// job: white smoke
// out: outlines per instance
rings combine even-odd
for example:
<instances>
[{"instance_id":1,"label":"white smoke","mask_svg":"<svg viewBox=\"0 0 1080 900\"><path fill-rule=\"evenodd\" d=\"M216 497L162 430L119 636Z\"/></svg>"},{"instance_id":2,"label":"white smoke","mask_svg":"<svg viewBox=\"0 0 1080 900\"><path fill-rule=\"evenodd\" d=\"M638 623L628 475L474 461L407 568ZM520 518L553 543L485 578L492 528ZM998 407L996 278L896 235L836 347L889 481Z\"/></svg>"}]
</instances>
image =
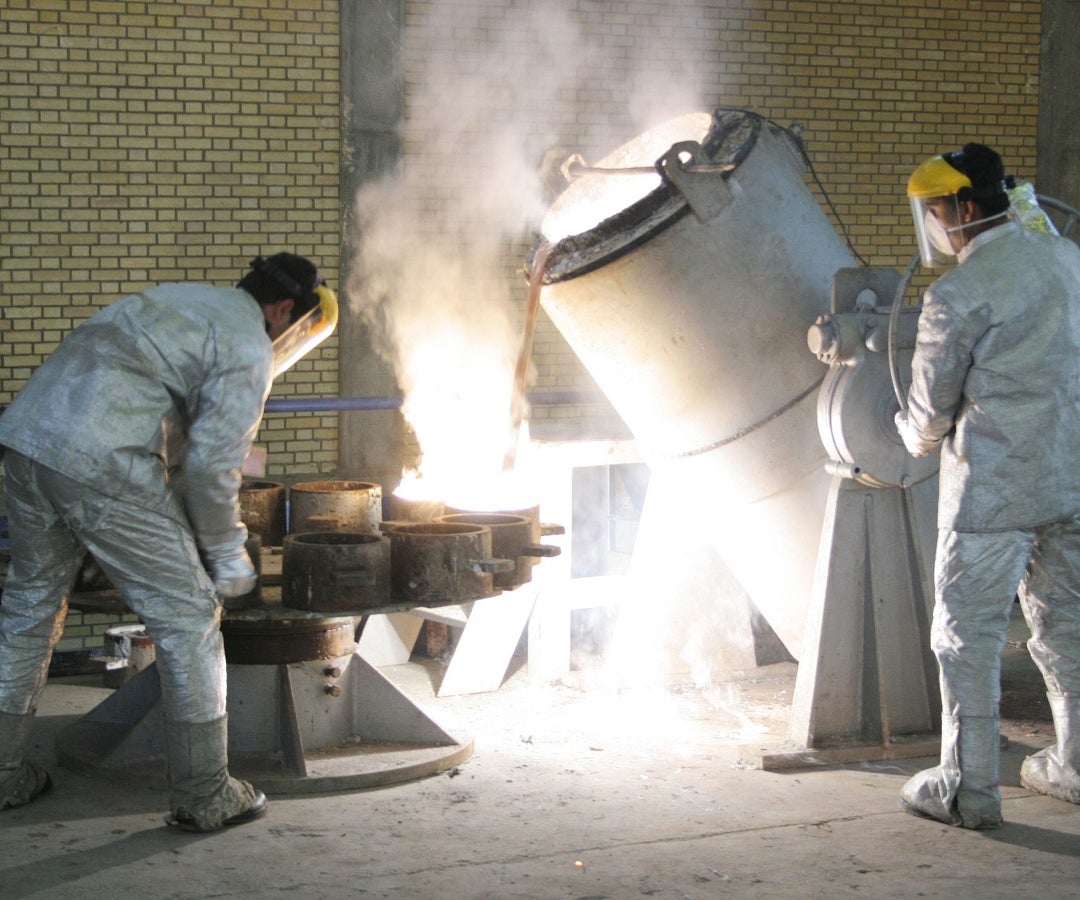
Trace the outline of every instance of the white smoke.
<instances>
[{"instance_id":1,"label":"white smoke","mask_svg":"<svg viewBox=\"0 0 1080 900\"><path fill-rule=\"evenodd\" d=\"M396 172L362 189L355 200L358 244L349 295L384 356L390 361L407 400L403 411L419 441L426 478L439 466L461 479L499 468L508 437L513 369L522 340L518 311L527 289L519 268L550 201L537 167L547 148L572 139L583 142L576 150L603 152L642 129L696 105L698 92L689 45L701 40L703 15L696 7L656 9L655 5L630 3L623 19L604 4L560 2L506 6L476 1L429 5L427 17L408 24L405 33L406 118L403 123L404 161ZM465 436L477 452L468 458L477 472L462 472L459 453L448 460L439 445ZM591 120L579 122L586 109Z\"/></svg>"},{"instance_id":2,"label":"white smoke","mask_svg":"<svg viewBox=\"0 0 1080 900\"><path fill-rule=\"evenodd\" d=\"M718 68L709 58L719 40L716 4L603 3L592 0L506 3L460 0L426 5L427 17L409 22L403 40L406 116L401 124L404 157L397 171L363 188L356 198L357 244L349 295L381 352L391 363L406 400L403 413L418 438L428 498L447 499L451 485L489 481L501 468L509 434L513 370L523 339L521 322L527 285L520 269L552 199L539 168L564 149L594 162L642 132L687 113L711 111L715 98L707 92L706 75ZM696 671L705 665L704 681L712 677L711 648L684 639L691 630L672 623ZM706 620L687 611L685 617L699 623ZM716 629L699 629L703 639Z\"/></svg>"}]
</instances>

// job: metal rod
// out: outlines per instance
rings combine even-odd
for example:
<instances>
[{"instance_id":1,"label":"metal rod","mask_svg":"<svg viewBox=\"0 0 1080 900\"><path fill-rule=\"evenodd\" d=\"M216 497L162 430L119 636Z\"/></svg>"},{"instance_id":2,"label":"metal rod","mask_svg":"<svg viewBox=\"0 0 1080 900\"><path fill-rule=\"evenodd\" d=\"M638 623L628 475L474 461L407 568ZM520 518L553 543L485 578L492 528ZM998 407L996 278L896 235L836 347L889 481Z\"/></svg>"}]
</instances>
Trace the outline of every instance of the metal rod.
<instances>
[{"instance_id":1,"label":"metal rod","mask_svg":"<svg viewBox=\"0 0 1080 900\"><path fill-rule=\"evenodd\" d=\"M567 175L572 179L588 174L607 175L661 175L656 166L614 167L602 167L573 164L567 167ZM734 164L728 163L718 164L696 163L688 163L680 166L683 171L701 174L730 172L735 168Z\"/></svg>"},{"instance_id":2,"label":"metal rod","mask_svg":"<svg viewBox=\"0 0 1080 900\"><path fill-rule=\"evenodd\" d=\"M280 398L267 400L264 409L264 413L334 412L396 409L401 407L404 401L403 397L355 397L351 398L323 397L307 397L305 398ZM597 391L553 391L528 394L529 405L538 406L565 405L598 403L604 401L604 395Z\"/></svg>"}]
</instances>

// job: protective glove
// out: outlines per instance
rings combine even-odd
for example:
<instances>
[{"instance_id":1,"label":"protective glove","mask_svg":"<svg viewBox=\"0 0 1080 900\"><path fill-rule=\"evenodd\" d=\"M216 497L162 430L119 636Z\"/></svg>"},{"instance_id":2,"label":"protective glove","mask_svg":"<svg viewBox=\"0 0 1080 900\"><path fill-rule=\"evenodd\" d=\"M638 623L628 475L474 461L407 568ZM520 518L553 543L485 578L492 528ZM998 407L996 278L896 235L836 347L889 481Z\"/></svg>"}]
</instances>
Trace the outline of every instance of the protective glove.
<instances>
[{"instance_id":1,"label":"protective glove","mask_svg":"<svg viewBox=\"0 0 1080 900\"><path fill-rule=\"evenodd\" d=\"M204 554L217 592L221 600L243 596L254 590L258 582L258 576L248 553L243 544L227 544L214 546L203 546Z\"/></svg>"},{"instance_id":2,"label":"protective glove","mask_svg":"<svg viewBox=\"0 0 1080 900\"><path fill-rule=\"evenodd\" d=\"M914 457L921 457L929 455L935 448L935 444L923 440L908 420L906 410L900 410L895 414L894 421L899 435L909 453Z\"/></svg>"}]
</instances>

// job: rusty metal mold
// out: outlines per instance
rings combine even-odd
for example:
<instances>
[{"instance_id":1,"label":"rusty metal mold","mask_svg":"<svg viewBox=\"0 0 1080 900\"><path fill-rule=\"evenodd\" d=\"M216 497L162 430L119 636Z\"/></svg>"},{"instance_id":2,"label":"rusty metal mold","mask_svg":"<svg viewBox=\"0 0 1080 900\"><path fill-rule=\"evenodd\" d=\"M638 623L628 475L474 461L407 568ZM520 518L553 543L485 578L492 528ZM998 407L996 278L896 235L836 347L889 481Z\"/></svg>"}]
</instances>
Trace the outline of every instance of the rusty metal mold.
<instances>
[{"instance_id":1,"label":"rusty metal mold","mask_svg":"<svg viewBox=\"0 0 1080 900\"><path fill-rule=\"evenodd\" d=\"M493 574L493 583L495 587L506 589L517 587L531 581L531 569L541 557L557 556L560 552L558 547L539 544L536 539L539 535L539 523L526 515L480 512L463 512L443 515L436 521L444 523L488 526L492 534L492 556L499 558L514 560L513 571Z\"/></svg>"},{"instance_id":2,"label":"rusty metal mold","mask_svg":"<svg viewBox=\"0 0 1080 900\"><path fill-rule=\"evenodd\" d=\"M558 524L541 522L539 504L528 507L509 509L483 510L449 506L445 508L445 515L467 514L493 514L523 516L529 519L532 524L532 540L535 544L544 536L561 535L565 533L565 526ZM547 555L558 555L557 551Z\"/></svg>"},{"instance_id":3,"label":"rusty metal mold","mask_svg":"<svg viewBox=\"0 0 1080 900\"><path fill-rule=\"evenodd\" d=\"M386 606L390 597L390 540L377 535L348 532L316 532L287 535L284 541L282 556L282 605L288 608L323 612L366 611Z\"/></svg>"},{"instance_id":4,"label":"rusty metal mold","mask_svg":"<svg viewBox=\"0 0 1080 900\"><path fill-rule=\"evenodd\" d=\"M493 575L514 571L514 560L493 557L491 529L485 526L460 523L434 522L395 524L388 529L391 546L391 592L395 598L415 606L433 606L454 604L499 594L500 590L494 586Z\"/></svg>"},{"instance_id":5,"label":"rusty metal mold","mask_svg":"<svg viewBox=\"0 0 1080 900\"><path fill-rule=\"evenodd\" d=\"M356 648L358 623L355 617L309 615L282 609L274 610L264 608L223 617L221 626L227 663L239 665L276 665L328 659L353 652Z\"/></svg>"},{"instance_id":6,"label":"rusty metal mold","mask_svg":"<svg viewBox=\"0 0 1080 900\"><path fill-rule=\"evenodd\" d=\"M390 522L428 522L433 521L446 512L445 504L441 501L431 500L409 499L392 494L389 499Z\"/></svg>"},{"instance_id":7,"label":"rusty metal mold","mask_svg":"<svg viewBox=\"0 0 1080 900\"><path fill-rule=\"evenodd\" d=\"M241 519L250 533L257 534L265 546L281 546L286 530L286 489L284 484L270 481L244 481L241 485L239 496Z\"/></svg>"},{"instance_id":8,"label":"rusty metal mold","mask_svg":"<svg viewBox=\"0 0 1080 900\"><path fill-rule=\"evenodd\" d=\"M290 492L290 533L303 533L319 531L341 531L378 535L382 518L382 489L379 484L357 481L315 481L294 484Z\"/></svg>"}]
</instances>

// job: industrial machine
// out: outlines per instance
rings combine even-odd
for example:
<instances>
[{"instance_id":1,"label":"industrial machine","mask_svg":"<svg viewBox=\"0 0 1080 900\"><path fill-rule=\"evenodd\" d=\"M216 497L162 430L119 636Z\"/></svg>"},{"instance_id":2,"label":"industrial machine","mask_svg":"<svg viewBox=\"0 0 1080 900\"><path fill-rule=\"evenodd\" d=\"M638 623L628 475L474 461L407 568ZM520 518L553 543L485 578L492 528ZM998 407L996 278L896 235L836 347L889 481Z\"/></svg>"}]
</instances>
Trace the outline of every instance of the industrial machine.
<instances>
[{"instance_id":1,"label":"industrial machine","mask_svg":"<svg viewBox=\"0 0 1080 900\"><path fill-rule=\"evenodd\" d=\"M860 267L802 180L808 164L798 135L750 112L721 108L712 115L690 114L644 134L592 166L575 159L565 167L572 180L545 220L541 304L633 432L654 473L649 491L683 499L685 514L707 530L720 556L799 665L789 751L764 761L768 765L932 752L939 721L935 666L929 652L930 583L936 496L936 460L914 460L906 453L891 421L898 406L889 372L909 362L918 309L889 310L899 280L896 272Z\"/></svg>"}]
</instances>

